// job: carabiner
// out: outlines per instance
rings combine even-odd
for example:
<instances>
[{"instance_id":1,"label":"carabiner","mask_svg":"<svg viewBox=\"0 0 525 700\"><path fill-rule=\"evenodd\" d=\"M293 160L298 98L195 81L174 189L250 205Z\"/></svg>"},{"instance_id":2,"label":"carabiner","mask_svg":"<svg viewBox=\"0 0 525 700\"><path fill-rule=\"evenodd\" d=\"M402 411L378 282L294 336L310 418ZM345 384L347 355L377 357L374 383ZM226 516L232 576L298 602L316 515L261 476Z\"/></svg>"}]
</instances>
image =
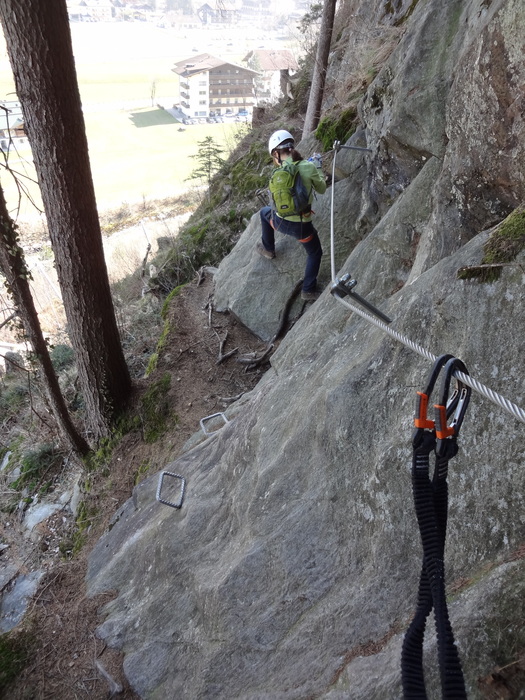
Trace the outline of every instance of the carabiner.
<instances>
[{"instance_id":1,"label":"carabiner","mask_svg":"<svg viewBox=\"0 0 525 700\"><path fill-rule=\"evenodd\" d=\"M435 427L435 422L427 418L428 402L440 372L446 362L454 357L450 354L443 354L437 358L429 376L425 390L422 392L417 392L418 396L414 420L414 424L417 429L426 429L433 430Z\"/></svg>"},{"instance_id":2,"label":"carabiner","mask_svg":"<svg viewBox=\"0 0 525 700\"><path fill-rule=\"evenodd\" d=\"M456 378L457 386L450 399L448 397L451 380L456 370L468 375L468 371L464 363L457 358L452 358L447 362L441 387L439 403L434 405L437 443L436 450L437 454L441 453L442 441L452 438L457 438L470 400L471 392L471 388ZM448 426L448 420L452 414L454 412L452 420ZM453 406L452 410L448 407Z\"/></svg>"}]
</instances>

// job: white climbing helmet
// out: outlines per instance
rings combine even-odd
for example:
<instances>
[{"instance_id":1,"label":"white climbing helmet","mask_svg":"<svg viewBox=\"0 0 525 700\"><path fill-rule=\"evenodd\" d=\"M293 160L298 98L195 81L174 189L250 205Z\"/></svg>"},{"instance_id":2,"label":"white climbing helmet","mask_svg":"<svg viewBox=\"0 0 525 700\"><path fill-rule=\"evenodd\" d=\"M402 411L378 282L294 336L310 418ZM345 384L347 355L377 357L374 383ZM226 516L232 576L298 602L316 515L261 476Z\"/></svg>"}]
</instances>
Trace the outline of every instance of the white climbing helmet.
<instances>
[{"instance_id":1,"label":"white climbing helmet","mask_svg":"<svg viewBox=\"0 0 525 700\"><path fill-rule=\"evenodd\" d=\"M271 135L268 143L268 147L270 156L275 149L291 148L294 146L295 141L291 133L285 130L278 130Z\"/></svg>"}]
</instances>

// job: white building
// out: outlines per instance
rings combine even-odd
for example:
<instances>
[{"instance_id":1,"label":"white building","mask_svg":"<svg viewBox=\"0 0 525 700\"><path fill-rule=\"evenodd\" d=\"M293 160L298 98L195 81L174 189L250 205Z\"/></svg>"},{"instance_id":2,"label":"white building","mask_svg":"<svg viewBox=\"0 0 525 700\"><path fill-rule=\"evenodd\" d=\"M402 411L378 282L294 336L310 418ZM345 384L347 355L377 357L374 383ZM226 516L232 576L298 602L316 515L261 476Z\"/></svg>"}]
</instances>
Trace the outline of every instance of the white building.
<instances>
[{"instance_id":1,"label":"white building","mask_svg":"<svg viewBox=\"0 0 525 700\"><path fill-rule=\"evenodd\" d=\"M218 115L233 114L245 111L251 114L255 102L254 83L257 72L246 67L238 65L205 53L186 59L175 64L173 71L179 75L179 96L181 109L188 117L206 117L212 114Z\"/></svg>"}]
</instances>

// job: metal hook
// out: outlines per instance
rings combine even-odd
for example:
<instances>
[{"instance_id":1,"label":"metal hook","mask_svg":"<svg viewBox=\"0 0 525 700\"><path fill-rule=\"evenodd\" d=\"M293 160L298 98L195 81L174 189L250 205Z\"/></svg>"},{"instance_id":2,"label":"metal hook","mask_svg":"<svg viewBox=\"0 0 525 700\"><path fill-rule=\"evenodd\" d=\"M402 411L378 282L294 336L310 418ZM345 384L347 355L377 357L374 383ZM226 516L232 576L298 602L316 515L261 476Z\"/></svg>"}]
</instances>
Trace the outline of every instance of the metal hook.
<instances>
[{"instance_id":1,"label":"metal hook","mask_svg":"<svg viewBox=\"0 0 525 700\"><path fill-rule=\"evenodd\" d=\"M457 386L449 400L449 396L450 384L456 370L468 375L468 371L464 363L457 358L452 357L445 366L444 375L440 392L440 399L439 403L434 405L436 418L436 436L438 439L437 452L440 453L440 442L449 438L457 438L470 400L471 392L471 388L456 378ZM450 425L447 424L448 419L452 414L454 412ZM453 403L453 408L448 408Z\"/></svg>"}]
</instances>

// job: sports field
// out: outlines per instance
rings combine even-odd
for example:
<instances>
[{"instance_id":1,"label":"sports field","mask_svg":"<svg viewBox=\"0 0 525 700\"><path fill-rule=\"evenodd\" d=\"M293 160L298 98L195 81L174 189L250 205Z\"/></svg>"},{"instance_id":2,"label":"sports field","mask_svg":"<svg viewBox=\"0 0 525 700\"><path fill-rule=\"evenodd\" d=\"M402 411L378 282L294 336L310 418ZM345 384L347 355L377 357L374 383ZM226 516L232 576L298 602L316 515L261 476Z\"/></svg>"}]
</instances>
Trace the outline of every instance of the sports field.
<instances>
[{"instance_id":1,"label":"sports field","mask_svg":"<svg viewBox=\"0 0 525 700\"><path fill-rule=\"evenodd\" d=\"M197 164L191 157L198 152L198 142L211 135L226 152L235 144L235 135L244 124L230 123L188 125L185 129L167 112L156 106L171 107L178 93L177 76L170 70L175 62L190 55L197 42L197 36L178 37L175 33L142 23L83 23L71 25L76 67L84 114L93 177L99 210L115 207L124 202L129 203L176 194L194 185L185 180ZM4 46L0 52L0 99L13 99L14 84ZM18 154L10 153L10 166L34 178L30 150L23 150ZM10 209L18 203L18 192L14 181L1 170L1 181ZM21 217L30 216L34 209L25 199L20 210ZM38 187L26 179L31 195L39 202ZM209 43L198 50L213 52ZM205 40L215 41L211 34Z\"/></svg>"}]
</instances>

